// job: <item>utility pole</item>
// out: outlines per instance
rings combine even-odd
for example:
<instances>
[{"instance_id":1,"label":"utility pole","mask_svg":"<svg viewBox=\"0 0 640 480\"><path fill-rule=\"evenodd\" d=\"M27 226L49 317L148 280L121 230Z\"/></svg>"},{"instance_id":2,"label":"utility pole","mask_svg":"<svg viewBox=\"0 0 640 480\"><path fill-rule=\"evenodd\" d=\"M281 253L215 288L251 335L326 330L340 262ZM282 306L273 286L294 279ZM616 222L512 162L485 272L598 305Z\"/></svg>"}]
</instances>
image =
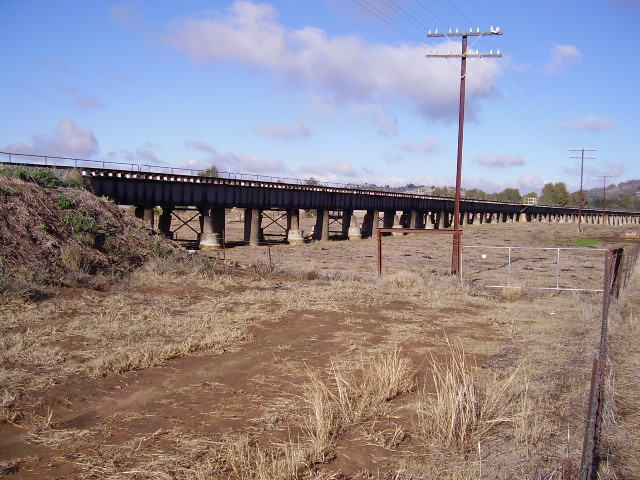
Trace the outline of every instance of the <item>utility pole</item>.
<instances>
[{"instance_id":1,"label":"utility pole","mask_svg":"<svg viewBox=\"0 0 640 480\"><path fill-rule=\"evenodd\" d=\"M600 177L603 181L603 190L602 211L602 223L605 224L606 220L606 179L612 177L612 175L601 175Z\"/></svg>"},{"instance_id":2,"label":"utility pole","mask_svg":"<svg viewBox=\"0 0 640 480\"><path fill-rule=\"evenodd\" d=\"M583 202L583 173L584 159L594 159L597 157L585 157L585 152L595 152L597 149L582 148L578 149L569 149L572 151L581 152L581 156L570 156L570 158L580 158L581 160L580 188L579 212L578 229L579 233L582 233L581 225Z\"/></svg>"},{"instance_id":3,"label":"utility pole","mask_svg":"<svg viewBox=\"0 0 640 480\"><path fill-rule=\"evenodd\" d=\"M461 271L461 256L460 252L462 232L459 225L460 217L460 205L463 139L465 99L466 73L466 58L501 57L499 49L495 55L492 50L489 54L481 53L477 50L475 52L467 50L468 36L473 36L480 37L470 46L473 47L479 38L486 35L503 35L499 27L491 27L489 32L480 32L479 27L475 33L472 29L467 33L459 32L456 28L456 32L449 31L449 33L439 33L436 28L435 33L429 32L427 37L462 37L462 47L461 52L449 52L445 54L429 51L426 57L453 58L461 58L459 120L457 161L456 178L456 186L454 206L454 226L452 260L452 273L460 277Z\"/></svg>"}]
</instances>

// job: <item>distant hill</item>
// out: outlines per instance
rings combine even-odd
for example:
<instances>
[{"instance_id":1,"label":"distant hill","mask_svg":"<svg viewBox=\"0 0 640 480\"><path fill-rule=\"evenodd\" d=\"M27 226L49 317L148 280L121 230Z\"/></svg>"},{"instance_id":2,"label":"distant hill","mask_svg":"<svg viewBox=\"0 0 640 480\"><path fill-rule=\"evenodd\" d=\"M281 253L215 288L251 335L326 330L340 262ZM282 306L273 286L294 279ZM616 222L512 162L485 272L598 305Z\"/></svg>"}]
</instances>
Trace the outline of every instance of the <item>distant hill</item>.
<instances>
[{"instance_id":1,"label":"distant hill","mask_svg":"<svg viewBox=\"0 0 640 480\"><path fill-rule=\"evenodd\" d=\"M634 179L616 184L612 183L606 186L606 197L613 199L624 195L628 195L632 197L636 197L640 196L640 179ZM603 192L603 187L597 187L585 191L587 196L592 199L597 199L602 198Z\"/></svg>"}]
</instances>

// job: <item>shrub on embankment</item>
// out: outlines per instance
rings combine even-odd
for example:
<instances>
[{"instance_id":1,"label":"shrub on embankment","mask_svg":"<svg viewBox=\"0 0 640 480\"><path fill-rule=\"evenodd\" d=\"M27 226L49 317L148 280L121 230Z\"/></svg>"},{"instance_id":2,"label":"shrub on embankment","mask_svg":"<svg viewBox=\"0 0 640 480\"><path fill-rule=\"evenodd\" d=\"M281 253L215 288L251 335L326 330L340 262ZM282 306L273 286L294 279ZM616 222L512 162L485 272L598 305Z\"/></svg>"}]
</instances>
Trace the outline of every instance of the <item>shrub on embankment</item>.
<instances>
[{"instance_id":1,"label":"shrub on embankment","mask_svg":"<svg viewBox=\"0 0 640 480\"><path fill-rule=\"evenodd\" d=\"M31 170L21 167L0 167L0 302L10 298L32 299L43 294L48 286L100 288L120 278L153 257L170 255L177 250L173 243L155 235L148 226L112 202L98 197L80 187L82 178L75 172L66 181L48 170Z\"/></svg>"}]
</instances>

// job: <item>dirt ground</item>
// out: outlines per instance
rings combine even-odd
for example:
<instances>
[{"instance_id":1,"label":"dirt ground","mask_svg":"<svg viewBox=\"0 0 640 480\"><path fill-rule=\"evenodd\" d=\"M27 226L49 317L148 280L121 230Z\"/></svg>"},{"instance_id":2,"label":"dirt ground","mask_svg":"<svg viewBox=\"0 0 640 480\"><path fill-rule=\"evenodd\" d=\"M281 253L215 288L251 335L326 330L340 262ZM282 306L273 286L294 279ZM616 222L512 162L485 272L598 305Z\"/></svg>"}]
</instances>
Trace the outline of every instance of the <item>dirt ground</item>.
<instances>
[{"instance_id":1,"label":"dirt ground","mask_svg":"<svg viewBox=\"0 0 640 480\"><path fill-rule=\"evenodd\" d=\"M413 388L386 401L383 408L340 429L328 454L309 465L306 477L331 479L522 478L573 478L579 465L591 366L599 340L601 294L589 290L602 288L603 251L558 252L557 247L580 238L600 238L602 248L625 245L624 234L633 227L587 225L581 235L574 224L516 224L464 226L463 284L450 275L451 237L447 235L388 236L383 239L383 277L377 278L377 240L313 242L304 245L234 246L208 255L234 267L215 276L165 274L157 268L138 272L105 292L77 289L58 289L56 295L37 304L8 305L2 312L3 355L2 359L3 421L0 427L0 475L10 479L61 478L156 479L258 478L259 461L244 458L262 452L273 462L283 442L305 442L310 430L300 418L307 402L304 386L314 374L329 378L332 362L367 367L375 356L396 350L411 364ZM491 427L474 437L472 447L448 448L436 443L423 419L425 397L434 394L433 363L450 357L456 348L463 349L477 376L477 385L503 385L508 418L491 420ZM547 247L555 250L514 251L509 271L508 250L488 247ZM615 477L616 459L611 455L608 478L635 478L631 476ZM539 290L558 285L580 291ZM241 232L241 223L227 227L229 234ZM175 344L175 349L163 356L156 352ZM132 351L144 351L145 359L133 358ZM216 331L215 339L204 341L204 336ZM147 337L159 340L147 347ZM501 288L508 283L521 289ZM18 351L19 341L29 347Z\"/></svg>"}]
</instances>

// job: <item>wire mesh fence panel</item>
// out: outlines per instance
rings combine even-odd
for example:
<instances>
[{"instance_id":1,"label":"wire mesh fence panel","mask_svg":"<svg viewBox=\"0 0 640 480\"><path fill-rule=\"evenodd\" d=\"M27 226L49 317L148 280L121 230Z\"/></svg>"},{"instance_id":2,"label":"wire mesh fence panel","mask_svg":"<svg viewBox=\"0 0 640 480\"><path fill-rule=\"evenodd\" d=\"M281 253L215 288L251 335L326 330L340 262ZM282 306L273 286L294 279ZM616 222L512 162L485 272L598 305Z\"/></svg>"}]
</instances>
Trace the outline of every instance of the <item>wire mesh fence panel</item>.
<instances>
[{"instance_id":1,"label":"wire mesh fence panel","mask_svg":"<svg viewBox=\"0 0 640 480\"><path fill-rule=\"evenodd\" d=\"M603 249L570 248L497 247L477 246L463 246L462 270L465 281L488 287L512 287L546 289L598 291L602 290L603 274Z\"/></svg>"}]
</instances>

